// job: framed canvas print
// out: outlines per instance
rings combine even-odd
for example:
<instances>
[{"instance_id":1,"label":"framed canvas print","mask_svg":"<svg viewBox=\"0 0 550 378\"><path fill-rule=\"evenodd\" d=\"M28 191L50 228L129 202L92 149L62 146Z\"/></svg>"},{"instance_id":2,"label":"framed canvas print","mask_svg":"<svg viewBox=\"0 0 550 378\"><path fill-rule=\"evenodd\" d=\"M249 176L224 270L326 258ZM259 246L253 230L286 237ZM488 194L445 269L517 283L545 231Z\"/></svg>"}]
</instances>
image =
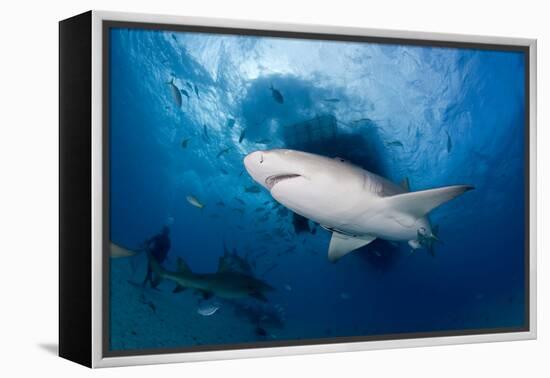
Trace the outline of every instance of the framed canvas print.
<instances>
[{"instance_id":1,"label":"framed canvas print","mask_svg":"<svg viewBox=\"0 0 550 378\"><path fill-rule=\"evenodd\" d=\"M92 11L60 22L60 355L90 367L110 366L524 339L536 337L535 270L535 144L536 44L534 40L192 18Z\"/></svg>"}]
</instances>

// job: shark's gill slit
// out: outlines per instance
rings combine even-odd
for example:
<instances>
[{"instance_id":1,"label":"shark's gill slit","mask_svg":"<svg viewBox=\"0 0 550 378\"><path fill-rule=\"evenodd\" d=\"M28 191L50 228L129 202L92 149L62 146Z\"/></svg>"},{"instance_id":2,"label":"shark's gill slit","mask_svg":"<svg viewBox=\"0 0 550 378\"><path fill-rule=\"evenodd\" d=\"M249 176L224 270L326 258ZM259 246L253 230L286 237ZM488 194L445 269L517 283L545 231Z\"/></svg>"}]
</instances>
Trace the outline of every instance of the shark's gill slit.
<instances>
[{"instance_id":1,"label":"shark's gill slit","mask_svg":"<svg viewBox=\"0 0 550 378\"><path fill-rule=\"evenodd\" d=\"M266 178L265 182L269 189L273 188L274 185L282 181L298 177L301 175L297 174L283 174L281 175L276 175L270 176Z\"/></svg>"}]
</instances>

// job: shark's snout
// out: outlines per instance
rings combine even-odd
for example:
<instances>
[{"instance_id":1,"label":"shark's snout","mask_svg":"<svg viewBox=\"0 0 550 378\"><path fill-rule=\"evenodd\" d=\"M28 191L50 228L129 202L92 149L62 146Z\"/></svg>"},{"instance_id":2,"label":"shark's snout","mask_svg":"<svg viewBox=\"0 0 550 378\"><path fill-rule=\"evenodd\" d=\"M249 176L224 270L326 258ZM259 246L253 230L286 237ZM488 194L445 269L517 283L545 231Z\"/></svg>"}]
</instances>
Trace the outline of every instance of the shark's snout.
<instances>
[{"instance_id":1,"label":"shark's snout","mask_svg":"<svg viewBox=\"0 0 550 378\"><path fill-rule=\"evenodd\" d=\"M244 164L246 169L250 175L257 183L270 190L277 184L300 176L299 174L289 171L289 162L282 158L285 152L281 149L276 151L256 151L249 154L244 158Z\"/></svg>"},{"instance_id":2,"label":"shark's snout","mask_svg":"<svg viewBox=\"0 0 550 378\"><path fill-rule=\"evenodd\" d=\"M263 155L263 151L256 151L247 155L244 159L244 163L245 167L250 174L252 175L252 171L254 171L257 169L258 165L263 163L264 159Z\"/></svg>"},{"instance_id":3,"label":"shark's snout","mask_svg":"<svg viewBox=\"0 0 550 378\"><path fill-rule=\"evenodd\" d=\"M273 175L274 171L271 163L273 163L273 159L269 159L268 157L271 157L268 151L256 151L249 154L245 157L243 162L246 170L253 180L264 187L269 190L269 188L266 184L266 179L271 175Z\"/></svg>"}]
</instances>

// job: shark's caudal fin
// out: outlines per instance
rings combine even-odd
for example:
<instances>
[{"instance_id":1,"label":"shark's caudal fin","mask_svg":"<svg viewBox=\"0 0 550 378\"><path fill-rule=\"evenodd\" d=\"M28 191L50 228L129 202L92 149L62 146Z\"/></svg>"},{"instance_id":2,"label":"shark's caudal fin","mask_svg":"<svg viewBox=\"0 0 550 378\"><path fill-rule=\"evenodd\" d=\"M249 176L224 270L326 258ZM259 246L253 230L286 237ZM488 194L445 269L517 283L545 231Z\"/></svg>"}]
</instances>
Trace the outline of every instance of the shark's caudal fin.
<instances>
[{"instance_id":1,"label":"shark's caudal fin","mask_svg":"<svg viewBox=\"0 0 550 378\"><path fill-rule=\"evenodd\" d=\"M111 242L110 245L110 257L113 258L119 258L130 257L134 256L139 252L137 251L131 250L121 246L115 243Z\"/></svg>"},{"instance_id":2,"label":"shark's caudal fin","mask_svg":"<svg viewBox=\"0 0 550 378\"><path fill-rule=\"evenodd\" d=\"M435 208L446 202L451 200L467 191L474 189L474 187L467 185L456 185L439 188L400 194L385 198L389 207L404 213L412 215L419 218L425 215Z\"/></svg>"},{"instance_id":3,"label":"shark's caudal fin","mask_svg":"<svg viewBox=\"0 0 550 378\"><path fill-rule=\"evenodd\" d=\"M352 251L370 243L376 238L374 237L362 236L361 238L357 238L352 236L348 236L337 232L333 232L329 247L328 257L331 262L334 262Z\"/></svg>"},{"instance_id":4,"label":"shark's caudal fin","mask_svg":"<svg viewBox=\"0 0 550 378\"><path fill-rule=\"evenodd\" d=\"M141 248L133 249L126 248L111 241L110 246L110 257L112 258L116 258L133 257L138 255L145 251L145 248Z\"/></svg>"}]
</instances>

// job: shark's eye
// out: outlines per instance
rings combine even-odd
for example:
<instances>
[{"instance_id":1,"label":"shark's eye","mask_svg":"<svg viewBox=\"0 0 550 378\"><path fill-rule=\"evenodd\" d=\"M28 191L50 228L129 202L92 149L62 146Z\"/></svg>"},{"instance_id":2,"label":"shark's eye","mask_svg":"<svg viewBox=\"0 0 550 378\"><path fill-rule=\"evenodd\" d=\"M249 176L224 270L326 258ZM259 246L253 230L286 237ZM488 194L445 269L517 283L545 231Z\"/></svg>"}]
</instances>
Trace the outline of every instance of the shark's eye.
<instances>
[{"instance_id":1,"label":"shark's eye","mask_svg":"<svg viewBox=\"0 0 550 378\"><path fill-rule=\"evenodd\" d=\"M260 157L260 164L262 164L264 160L263 158L263 154L261 154Z\"/></svg>"}]
</instances>

